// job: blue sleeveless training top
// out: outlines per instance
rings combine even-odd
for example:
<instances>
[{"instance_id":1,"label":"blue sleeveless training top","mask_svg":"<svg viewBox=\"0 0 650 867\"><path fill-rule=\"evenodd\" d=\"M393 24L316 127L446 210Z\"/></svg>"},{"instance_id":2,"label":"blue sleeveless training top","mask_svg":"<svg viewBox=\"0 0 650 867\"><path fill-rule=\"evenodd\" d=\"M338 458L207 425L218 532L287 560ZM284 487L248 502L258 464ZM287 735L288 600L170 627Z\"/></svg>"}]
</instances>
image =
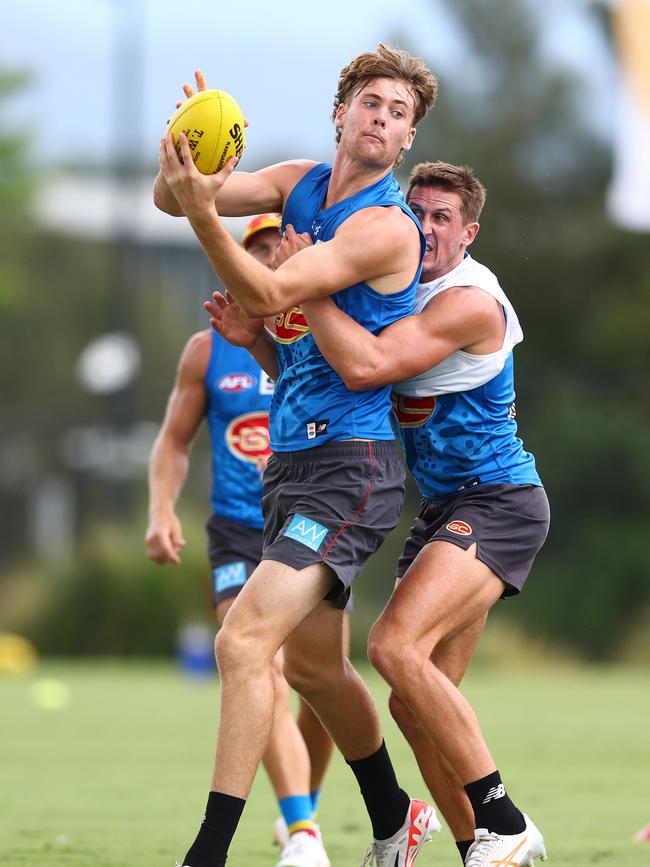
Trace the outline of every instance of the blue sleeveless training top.
<instances>
[{"instance_id":1,"label":"blue sleeveless training top","mask_svg":"<svg viewBox=\"0 0 650 867\"><path fill-rule=\"evenodd\" d=\"M213 330L210 359L204 380L207 394L206 416L210 433L212 449L212 482L211 505L214 512L228 519L257 528L264 526L261 508L262 488L261 473L257 465L258 459L269 454L268 418L273 384L246 350L229 344Z\"/></svg>"},{"instance_id":2,"label":"blue sleeveless training top","mask_svg":"<svg viewBox=\"0 0 650 867\"><path fill-rule=\"evenodd\" d=\"M524 338L516 312L491 271L467 255L454 269L438 278L418 286L415 312L419 315L433 297L453 286L475 286L495 298L503 310L506 326L502 348L488 355L478 356L459 350L426 372L394 385L393 402L408 465L422 494L427 497L445 496L475 485L500 483L541 485L533 455L527 452L516 432L513 348Z\"/></svg>"},{"instance_id":3,"label":"blue sleeveless training top","mask_svg":"<svg viewBox=\"0 0 650 867\"><path fill-rule=\"evenodd\" d=\"M276 316L276 351L280 373L272 400L270 416L271 446L274 452L308 449L331 441L355 438L391 441L394 437L390 422L390 386L359 392L350 391L321 355L300 308L295 306ZM350 216L363 208L375 206L399 206L419 226L417 221L405 202L392 173L354 195L323 210L331 172L330 164L318 164L305 174L288 197L283 215L283 229L290 222L298 233L309 232L314 243L331 241L337 228ZM372 333L377 333L394 321L412 313L416 290L422 266L401 292L382 296L365 283L356 284L331 296L337 305ZM424 238L420 231L422 256L425 249Z\"/></svg>"},{"instance_id":4,"label":"blue sleeveless training top","mask_svg":"<svg viewBox=\"0 0 650 867\"><path fill-rule=\"evenodd\" d=\"M466 392L425 397L412 397L393 393L394 409L398 421L407 464L423 496L428 497L444 496L478 484L495 484L500 483L541 485L533 455L525 450L516 432L514 399L513 356L511 351L501 372L487 383Z\"/></svg>"}]
</instances>

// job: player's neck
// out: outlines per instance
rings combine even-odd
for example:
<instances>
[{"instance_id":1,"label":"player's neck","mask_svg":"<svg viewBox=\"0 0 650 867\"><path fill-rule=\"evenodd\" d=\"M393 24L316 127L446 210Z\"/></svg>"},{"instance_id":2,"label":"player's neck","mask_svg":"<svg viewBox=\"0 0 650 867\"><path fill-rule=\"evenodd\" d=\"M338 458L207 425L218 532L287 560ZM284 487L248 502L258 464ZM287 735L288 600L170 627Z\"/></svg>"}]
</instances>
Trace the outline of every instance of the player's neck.
<instances>
[{"instance_id":1,"label":"player's neck","mask_svg":"<svg viewBox=\"0 0 650 867\"><path fill-rule=\"evenodd\" d=\"M326 198L323 207L327 208L351 196L382 179L390 171L391 167L379 166L370 166L347 158L339 151L334 161Z\"/></svg>"}]
</instances>

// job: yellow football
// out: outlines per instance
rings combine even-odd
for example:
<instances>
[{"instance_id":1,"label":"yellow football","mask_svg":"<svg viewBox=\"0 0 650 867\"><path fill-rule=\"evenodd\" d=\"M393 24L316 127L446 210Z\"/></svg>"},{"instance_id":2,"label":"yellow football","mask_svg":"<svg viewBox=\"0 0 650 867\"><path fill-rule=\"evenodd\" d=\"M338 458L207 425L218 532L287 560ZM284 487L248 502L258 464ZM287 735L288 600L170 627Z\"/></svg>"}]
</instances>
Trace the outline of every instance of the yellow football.
<instances>
[{"instance_id":1,"label":"yellow football","mask_svg":"<svg viewBox=\"0 0 650 867\"><path fill-rule=\"evenodd\" d=\"M228 93L218 90L205 90L198 92L180 106L170 120L167 131L172 133L175 146L180 158L179 134L183 132L187 136L194 163L199 171L204 174L211 174L219 171L232 156L241 157L245 147L244 118L239 105Z\"/></svg>"}]
</instances>

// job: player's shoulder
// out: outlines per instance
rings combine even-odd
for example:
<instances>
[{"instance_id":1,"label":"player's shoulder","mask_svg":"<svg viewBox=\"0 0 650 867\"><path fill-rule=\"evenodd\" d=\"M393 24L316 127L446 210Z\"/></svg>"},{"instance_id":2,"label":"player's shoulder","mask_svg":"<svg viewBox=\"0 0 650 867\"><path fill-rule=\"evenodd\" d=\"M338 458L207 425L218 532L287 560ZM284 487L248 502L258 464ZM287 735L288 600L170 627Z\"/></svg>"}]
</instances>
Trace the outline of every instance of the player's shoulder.
<instances>
[{"instance_id":1,"label":"player's shoulder","mask_svg":"<svg viewBox=\"0 0 650 867\"><path fill-rule=\"evenodd\" d=\"M342 226L348 229L363 229L381 233L382 237L394 237L400 241L409 238L419 238L419 233L415 221L401 208L397 204L387 206L370 206L358 210L345 220Z\"/></svg>"},{"instance_id":2,"label":"player's shoulder","mask_svg":"<svg viewBox=\"0 0 650 867\"><path fill-rule=\"evenodd\" d=\"M212 336L212 329L205 329L191 335L186 342L180 357L179 368L186 374L194 374L202 377L207 370L211 353L213 337Z\"/></svg>"},{"instance_id":3,"label":"player's shoulder","mask_svg":"<svg viewBox=\"0 0 650 867\"><path fill-rule=\"evenodd\" d=\"M253 174L259 178L263 178L266 183L270 183L279 194L285 204L295 186L314 168L319 165L317 161L296 159L273 164L258 170Z\"/></svg>"}]
</instances>

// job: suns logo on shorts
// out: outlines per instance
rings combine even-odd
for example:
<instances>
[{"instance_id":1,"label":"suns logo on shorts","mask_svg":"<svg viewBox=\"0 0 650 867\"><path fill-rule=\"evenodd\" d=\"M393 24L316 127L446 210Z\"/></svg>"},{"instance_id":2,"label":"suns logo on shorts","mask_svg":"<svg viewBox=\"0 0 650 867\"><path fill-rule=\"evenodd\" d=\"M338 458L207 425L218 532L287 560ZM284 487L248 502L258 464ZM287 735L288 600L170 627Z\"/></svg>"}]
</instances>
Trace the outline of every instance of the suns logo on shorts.
<instances>
[{"instance_id":1,"label":"suns logo on shorts","mask_svg":"<svg viewBox=\"0 0 650 867\"><path fill-rule=\"evenodd\" d=\"M425 424L432 416L436 406L436 397L431 396L423 397L412 397L398 394L394 392L391 395L393 411L400 427L417 427Z\"/></svg>"},{"instance_id":2,"label":"suns logo on shorts","mask_svg":"<svg viewBox=\"0 0 650 867\"><path fill-rule=\"evenodd\" d=\"M446 529L458 535L464 536L471 535L473 531L470 525L465 522L461 520L456 520L451 522L446 525Z\"/></svg>"},{"instance_id":3,"label":"suns logo on shorts","mask_svg":"<svg viewBox=\"0 0 650 867\"><path fill-rule=\"evenodd\" d=\"M291 307L281 313L277 314L275 319L276 329L276 341L286 344L295 342L310 332L310 328L300 307Z\"/></svg>"},{"instance_id":4,"label":"suns logo on shorts","mask_svg":"<svg viewBox=\"0 0 650 867\"><path fill-rule=\"evenodd\" d=\"M225 431L225 440L230 452L238 458L253 464L257 464L260 458L268 457L270 453L268 418L268 412L251 412L239 416L232 420Z\"/></svg>"}]
</instances>

